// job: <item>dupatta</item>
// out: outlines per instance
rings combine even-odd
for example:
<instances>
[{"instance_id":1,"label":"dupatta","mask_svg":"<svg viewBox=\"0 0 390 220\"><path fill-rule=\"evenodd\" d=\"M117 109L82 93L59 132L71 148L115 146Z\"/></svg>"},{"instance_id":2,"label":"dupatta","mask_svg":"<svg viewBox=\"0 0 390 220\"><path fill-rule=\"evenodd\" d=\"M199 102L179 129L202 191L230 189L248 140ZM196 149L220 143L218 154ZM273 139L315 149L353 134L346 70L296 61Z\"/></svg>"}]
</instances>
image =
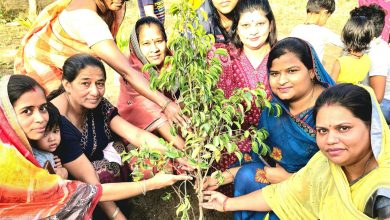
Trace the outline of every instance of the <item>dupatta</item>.
<instances>
[{"instance_id":1,"label":"dupatta","mask_svg":"<svg viewBox=\"0 0 390 220\"><path fill-rule=\"evenodd\" d=\"M363 86L370 93L372 104L371 139L371 145L374 156L379 166L363 177L351 186L350 185L341 167L335 164L329 160L320 152L313 157L305 167L286 181L279 184L271 185L263 189L263 195L267 203L278 216L282 219L372 219L363 213L371 214L376 196L381 195L390 198L390 131L371 88Z\"/></svg>"},{"instance_id":2,"label":"dupatta","mask_svg":"<svg viewBox=\"0 0 390 220\"><path fill-rule=\"evenodd\" d=\"M31 147L28 140L18 122L14 111L8 97L7 87L10 76L5 76L1 78L0 105L0 219L40 219L44 218L53 219L90 219L93 211L101 195L102 190L100 185L96 186L90 185L77 181L69 181L61 179L59 176L49 174L46 170L42 169L33 156Z\"/></svg>"},{"instance_id":3,"label":"dupatta","mask_svg":"<svg viewBox=\"0 0 390 220\"><path fill-rule=\"evenodd\" d=\"M313 109L311 108L295 116L291 114L288 105L272 93L272 102L281 106L282 110L280 117L274 117L270 115L270 110L266 108L261 116L258 127L259 129L263 127L268 130L270 130L269 135L265 142L270 146L272 151L270 156L289 172L296 172L307 164L310 159L318 150L315 138L315 125L313 115ZM326 71L320 61L313 47L308 43L304 41L306 45L310 50L313 64L313 69L315 73L315 82L325 88L335 85L335 83Z\"/></svg>"}]
</instances>

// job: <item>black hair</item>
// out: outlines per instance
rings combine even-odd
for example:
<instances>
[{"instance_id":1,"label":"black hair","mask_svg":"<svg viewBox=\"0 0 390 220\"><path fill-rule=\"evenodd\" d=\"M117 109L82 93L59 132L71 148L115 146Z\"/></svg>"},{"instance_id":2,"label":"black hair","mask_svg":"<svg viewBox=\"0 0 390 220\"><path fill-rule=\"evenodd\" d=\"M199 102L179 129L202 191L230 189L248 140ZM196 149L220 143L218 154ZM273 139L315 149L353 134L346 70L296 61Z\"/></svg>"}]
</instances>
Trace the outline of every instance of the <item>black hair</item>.
<instances>
[{"instance_id":1,"label":"black hair","mask_svg":"<svg viewBox=\"0 0 390 220\"><path fill-rule=\"evenodd\" d=\"M370 43L374 36L374 24L364 16L352 16L346 23L342 31L342 40L345 46L348 51L361 52L368 49Z\"/></svg>"},{"instance_id":2,"label":"black hair","mask_svg":"<svg viewBox=\"0 0 390 220\"><path fill-rule=\"evenodd\" d=\"M233 19L232 30L232 43L236 46L234 47L242 49L243 47L242 41L239 38L237 31L239 20L242 14L246 12L252 12L256 10L261 10L265 15L269 22L270 28L271 30L267 38L266 42L268 42L271 46L272 47L277 41L277 34L275 18L268 0L243 0L239 1L235 9L235 15Z\"/></svg>"},{"instance_id":3,"label":"black hair","mask_svg":"<svg viewBox=\"0 0 390 220\"><path fill-rule=\"evenodd\" d=\"M163 25L160 21L160 20L154 17L148 16L140 18L136 23L135 26L136 35L139 42L139 39L140 27L144 25L148 25L150 26L152 24L156 25L163 36L164 41L167 41L167 37L164 26Z\"/></svg>"},{"instance_id":4,"label":"black hair","mask_svg":"<svg viewBox=\"0 0 390 220\"><path fill-rule=\"evenodd\" d=\"M61 119L60 113L58 109L50 102L48 102L47 105L47 110L49 115L49 119L47 124L46 127L46 132L55 129L56 127L60 127Z\"/></svg>"},{"instance_id":5,"label":"black hair","mask_svg":"<svg viewBox=\"0 0 390 220\"><path fill-rule=\"evenodd\" d=\"M306 7L306 12L309 13L313 13L318 14L322 11L320 10L327 10L328 13L332 14L335 10L335 1L333 0L308 0Z\"/></svg>"},{"instance_id":6,"label":"black hair","mask_svg":"<svg viewBox=\"0 0 390 220\"><path fill-rule=\"evenodd\" d=\"M327 105L339 105L347 109L356 117L363 121L368 125L371 125L372 106L370 94L363 88L359 86L348 83L342 83L335 86L329 88L323 91L316 101L313 111L314 119L316 120L318 112L322 106Z\"/></svg>"},{"instance_id":7,"label":"black hair","mask_svg":"<svg viewBox=\"0 0 390 220\"><path fill-rule=\"evenodd\" d=\"M211 15L209 19L212 24L212 26L217 27L219 28L224 38L227 42L231 39L232 35L232 28L229 32L225 30L220 21L221 21L221 19L217 9L215 7L212 1L213 0L205 0L208 1L210 8L210 13ZM225 16L233 18L235 17L235 10L234 8L230 13Z\"/></svg>"},{"instance_id":8,"label":"black hair","mask_svg":"<svg viewBox=\"0 0 390 220\"><path fill-rule=\"evenodd\" d=\"M82 69L92 66L93 67L98 67L103 72L104 76L105 79L106 77L106 72L103 63L98 59L88 54L80 53L82 54L77 54L70 57L64 62L63 69L62 80L66 80L69 82L73 82L77 77ZM61 85L58 89L53 91L49 94L47 98L49 101L53 99L64 92L65 91L63 85Z\"/></svg>"},{"instance_id":9,"label":"black hair","mask_svg":"<svg viewBox=\"0 0 390 220\"><path fill-rule=\"evenodd\" d=\"M26 75L11 75L7 86L8 96L10 101L12 105L25 93L29 91L35 90L36 86L40 89L45 93L45 91L43 87L36 81L32 78Z\"/></svg>"},{"instance_id":10,"label":"black hair","mask_svg":"<svg viewBox=\"0 0 390 220\"><path fill-rule=\"evenodd\" d=\"M305 66L308 70L313 69L313 61L310 48L307 42L298 38L292 37L287 37L277 42L271 50L269 54L268 60L267 63L267 69L270 70L272 63L273 60L276 59L289 52L294 53L298 58Z\"/></svg>"},{"instance_id":11,"label":"black hair","mask_svg":"<svg viewBox=\"0 0 390 220\"><path fill-rule=\"evenodd\" d=\"M383 30L385 24L385 20L386 12L380 5L375 4L371 4L368 6L361 6L354 9L350 12L350 17L357 16L364 16L368 18L374 25L374 36L378 38L381 34Z\"/></svg>"}]
</instances>

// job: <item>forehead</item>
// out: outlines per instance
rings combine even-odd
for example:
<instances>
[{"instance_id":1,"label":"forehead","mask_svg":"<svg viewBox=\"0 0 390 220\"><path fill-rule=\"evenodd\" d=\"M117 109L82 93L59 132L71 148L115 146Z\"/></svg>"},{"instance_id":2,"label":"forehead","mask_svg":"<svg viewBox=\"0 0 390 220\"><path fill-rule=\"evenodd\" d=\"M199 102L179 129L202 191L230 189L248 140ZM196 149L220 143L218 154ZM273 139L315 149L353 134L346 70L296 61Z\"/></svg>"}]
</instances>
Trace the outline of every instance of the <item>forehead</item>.
<instances>
[{"instance_id":1,"label":"forehead","mask_svg":"<svg viewBox=\"0 0 390 220\"><path fill-rule=\"evenodd\" d=\"M163 34L159 27L155 24L144 24L139 27L139 41L146 40L146 39L163 38Z\"/></svg>"},{"instance_id":2,"label":"forehead","mask_svg":"<svg viewBox=\"0 0 390 220\"><path fill-rule=\"evenodd\" d=\"M357 120L361 121L359 118L355 117L351 111L345 107L338 104L324 104L323 106L319 108L316 118L316 124L319 125L324 126L328 126L337 125L343 123L351 123L356 121Z\"/></svg>"},{"instance_id":3,"label":"forehead","mask_svg":"<svg viewBox=\"0 0 390 220\"><path fill-rule=\"evenodd\" d=\"M268 20L264 12L260 9L256 9L254 10L249 10L245 11L240 14L239 21L240 23L244 21L268 21Z\"/></svg>"},{"instance_id":4,"label":"forehead","mask_svg":"<svg viewBox=\"0 0 390 220\"><path fill-rule=\"evenodd\" d=\"M102 70L99 67L95 66L86 66L85 68L81 69L76 79L80 80L87 79L95 79L97 80L104 79L104 74Z\"/></svg>"},{"instance_id":5,"label":"forehead","mask_svg":"<svg viewBox=\"0 0 390 220\"><path fill-rule=\"evenodd\" d=\"M46 99L45 94L42 89L41 89L38 87L33 87L35 88L24 93L15 101L14 106L16 108L22 108L30 106L39 106L46 103Z\"/></svg>"},{"instance_id":6,"label":"forehead","mask_svg":"<svg viewBox=\"0 0 390 220\"><path fill-rule=\"evenodd\" d=\"M286 52L286 53L277 58L276 58L273 60L272 61L270 69L272 70L276 68L289 68L290 66L297 65L299 66L304 65L302 62L295 53L290 52Z\"/></svg>"}]
</instances>

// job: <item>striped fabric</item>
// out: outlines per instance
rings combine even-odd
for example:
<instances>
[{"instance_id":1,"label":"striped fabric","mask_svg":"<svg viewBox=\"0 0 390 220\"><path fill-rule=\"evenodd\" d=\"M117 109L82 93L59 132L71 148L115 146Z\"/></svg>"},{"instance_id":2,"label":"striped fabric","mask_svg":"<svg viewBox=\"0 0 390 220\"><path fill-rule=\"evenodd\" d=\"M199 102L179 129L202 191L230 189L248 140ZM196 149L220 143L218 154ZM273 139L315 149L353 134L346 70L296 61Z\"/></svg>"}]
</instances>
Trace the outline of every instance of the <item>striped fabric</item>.
<instances>
[{"instance_id":1,"label":"striped fabric","mask_svg":"<svg viewBox=\"0 0 390 220\"><path fill-rule=\"evenodd\" d=\"M23 39L15 61L14 70L15 74L22 74L30 76L36 80L49 92L54 90L59 87L62 74L62 68L63 64L67 58L75 54L82 53L87 53L96 56L92 50L87 46L86 42L79 41L69 36L62 27L59 21L59 15L69 4L72 0L57 0L45 8L38 16L28 33ZM125 6L115 14L121 15L116 17L114 23L111 28L111 32L115 36L123 19L125 10Z\"/></svg>"}]
</instances>

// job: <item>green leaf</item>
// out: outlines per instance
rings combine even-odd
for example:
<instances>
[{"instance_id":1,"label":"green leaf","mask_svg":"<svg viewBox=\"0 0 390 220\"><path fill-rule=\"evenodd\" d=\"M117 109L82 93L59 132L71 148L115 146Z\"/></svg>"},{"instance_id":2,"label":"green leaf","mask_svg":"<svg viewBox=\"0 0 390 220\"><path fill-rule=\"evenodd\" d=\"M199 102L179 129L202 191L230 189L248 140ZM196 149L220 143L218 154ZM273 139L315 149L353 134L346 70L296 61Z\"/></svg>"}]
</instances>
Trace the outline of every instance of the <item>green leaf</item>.
<instances>
[{"instance_id":1,"label":"green leaf","mask_svg":"<svg viewBox=\"0 0 390 220\"><path fill-rule=\"evenodd\" d=\"M243 154L239 151L235 151L237 152L234 152L236 157L237 157L239 161L241 161L243 157Z\"/></svg>"}]
</instances>

